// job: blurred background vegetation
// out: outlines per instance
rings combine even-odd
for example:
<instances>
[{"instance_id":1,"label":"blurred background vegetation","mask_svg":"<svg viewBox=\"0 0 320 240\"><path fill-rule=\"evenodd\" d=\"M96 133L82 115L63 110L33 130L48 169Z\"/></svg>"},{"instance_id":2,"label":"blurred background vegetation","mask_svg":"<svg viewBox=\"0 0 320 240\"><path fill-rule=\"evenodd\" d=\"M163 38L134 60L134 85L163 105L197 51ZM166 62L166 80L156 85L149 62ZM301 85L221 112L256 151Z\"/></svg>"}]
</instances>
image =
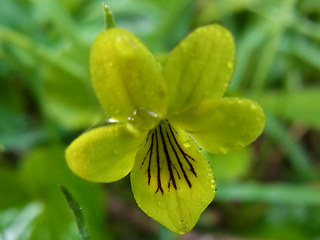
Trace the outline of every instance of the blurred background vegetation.
<instances>
[{"instance_id":1,"label":"blurred background vegetation","mask_svg":"<svg viewBox=\"0 0 320 240\"><path fill-rule=\"evenodd\" d=\"M207 154L215 173L218 191L215 200L202 215L194 230L183 236L176 236L147 217L136 205L130 187L129 178L110 184L93 184L80 179L72 174L65 164L64 153L66 146L84 130L103 119L103 115L91 88L88 71L88 56L91 43L96 34L104 28L101 0L0 0L0 240L49 240L80 239L74 219L57 184L64 184L83 208L93 240L130 239L188 240L247 239L320 240L320 36L320 0L107 0L113 11L117 25L131 31L141 38L156 56L163 58L182 38L196 27L212 23L220 23L231 30L236 41L237 62L233 78L226 94L246 97L257 100L265 109L267 120L265 131L251 146L242 151L222 156Z\"/></svg>"}]
</instances>

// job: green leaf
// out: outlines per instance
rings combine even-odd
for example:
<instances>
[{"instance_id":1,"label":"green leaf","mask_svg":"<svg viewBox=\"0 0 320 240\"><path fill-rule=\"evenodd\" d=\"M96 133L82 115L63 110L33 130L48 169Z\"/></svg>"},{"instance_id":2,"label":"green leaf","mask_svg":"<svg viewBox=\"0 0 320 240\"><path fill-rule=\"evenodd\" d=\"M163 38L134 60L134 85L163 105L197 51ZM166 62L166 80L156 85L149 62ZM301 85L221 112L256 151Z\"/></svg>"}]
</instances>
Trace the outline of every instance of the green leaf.
<instances>
[{"instance_id":1,"label":"green leaf","mask_svg":"<svg viewBox=\"0 0 320 240\"><path fill-rule=\"evenodd\" d=\"M77 224L80 235L82 240L89 240L91 239L86 221L86 220L82 212L82 208L80 207L78 203L67 189L63 185L59 185L60 188L72 212Z\"/></svg>"}]
</instances>

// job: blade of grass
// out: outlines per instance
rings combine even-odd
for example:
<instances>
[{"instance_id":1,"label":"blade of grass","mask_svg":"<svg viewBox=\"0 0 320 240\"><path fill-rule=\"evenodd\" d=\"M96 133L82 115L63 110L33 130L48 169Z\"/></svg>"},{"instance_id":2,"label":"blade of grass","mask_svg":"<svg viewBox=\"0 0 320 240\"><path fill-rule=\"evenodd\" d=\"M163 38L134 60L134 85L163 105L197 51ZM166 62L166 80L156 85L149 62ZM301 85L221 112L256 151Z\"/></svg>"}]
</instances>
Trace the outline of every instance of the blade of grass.
<instances>
[{"instance_id":1,"label":"blade of grass","mask_svg":"<svg viewBox=\"0 0 320 240\"><path fill-rule=\"evenodd\" d=\"M73 61L69 59L63 58L58 58L55 53L45 47L33 42L30 38L9 28L0 25L0 38L1 40L21 49L28 53L49 63L53 65L75 77L85 82L87 78L87 73L80 65Z\"/></svg>"},{"instance_id":2,"label":"blade of grass","mask_svg":"<svg viewBox=\"0 0 320 240\"><path fill-rule=\"evenodd\" d=\"M251 56L254 56L254 52L262 43L266 37L269 30L270 25L263 21L258 21L253 23L250 27L248 27L239 41L237 45L238 49L236 55L237 62L232 80L229 89L238 89L245 81L244 77L249 68L249 66L252 61Z\"/></svg>"},{"instance_id":3,"label":"blade of grass","mask_svg":"<svg viewBox=\"0 0 320 240\"><path fill-rule=\"evenodd\" d=\"M242 11L247 9L249 5L255 4L260 1L256 0L244 0L240 1L236 0L219 0L217 1L211 1L204 7L196 20L197 25L202 25L211 23L223 18Z\"/></svg>"},{"instance_id":4,"label":"blade of grass","mask_svg":"<svg viewBox=\"0 0 320 240\"><path fill-rule=\"evenodd\" d=\"M252 89L257 92L260 92L265 86L267 79L269 73L273 63L275 57L278 50L278 46L282 38L284 31L287 26L291 21L296 1L294 0L287 0L277 3L281 5L277 6L269 4L272 6L273 11L268 10L267 6L258 10L260 11L262 16L266 16L269 21L270 27L269 36L270 36L266 44L264 45L254 72L252 80Z\"/></svg>"},{"instance_id":5,"label":"blade of grass","mask_svg":"<svg viewBox=\"0 0 320 240\"><path fill-rule=\"evenodd\" d=\"M316 130L320 130L320 108L316 103L320 102L320 88L313 87L313 88L294 89L290 91L274 91L264 92L258 95L247 95L258 101L265 110L282 119L287 121L301 123L309 128Z\"/></svg>"},{"instance_id":6,"label":"blade of grass","mask_svg":"<svg viewBox=\"0 0 320 240\"><path fill-rule=\"evenodd\" d=\"M258 183L251 182L249 183L229 183L219 184L219 190L216 195L216 200L221 201L236 201L251 202L274 203L297 204L316 205L320 205L320 191L319 187L314 187L307 185L278 184L270 184L270 185Z\"/></svg>"},{"instance_id":7,"label":"blade of grass","mask_svg":"<svg viewBox=\"0 0 320 240\"><path fill-rule=\"evenodd\" d=\"M308 158L307 154L300 144L296 143L288 134L286 130L276 118L268 113L265 130L265 134L275 141L279 145L283 151L287 153L292 166L298 174L302 177L307 180L315 180L317 175L316 174L313 167L310 162Z\"/></svg>"},{"instance_id":8,"label":"blade of grass","mask_svg":"<svg viewBox=\"0 0 320 240\"><path fill-rule=\"evenodd\" d=\"M3 233L2 235L4 239L12 240L29 239L31 234L34 229L34 224L37 219L43 212L44 208L42 204L37 202L30 203L22 209L10 209L4 212L0 212L0 225L3 217L4 218L8 217L12 219L12 220L8 226L4 226Z\"/></svg>"},{"instance_id":9,"label":"blade of grass","mask_svg":"<svg viewBox=\"0 0 320 240\"><path fill-rule=\"evenodd\" d=\"M319 46L311 43L306 40L301 38L296 38L298 39L295 39L291 48L291 51L293 51L293 54L300 58L302 60L310 64L318 69L320 69L320 60L319 62L320 56L320 50Z\"/></svg>"},{"instance_id":10,"label":"blade of grass","mask_svg":"<svg viewBox=\"0 0 320 240\"><path fill-rule=\"evenodd\" d=\"M320 40L320 25L314 22L307 19L302 19L296 18L294 23L292 25L297 31L309 37Z\"/></svg>"},{"instance_id":11,"label":"blade of grass","mask_svg":"<svg viewBox=\"0 0 320 240\"><path fill-rule=\"evenodd\" d=\"M91 240L91 237L89 233L87 223L82 211L82 209L77 202L73 197L69 191L64 186L60 184L59 186L72 212L77 224L80 235L82 240Z\"/></svg>"}]
</instances>

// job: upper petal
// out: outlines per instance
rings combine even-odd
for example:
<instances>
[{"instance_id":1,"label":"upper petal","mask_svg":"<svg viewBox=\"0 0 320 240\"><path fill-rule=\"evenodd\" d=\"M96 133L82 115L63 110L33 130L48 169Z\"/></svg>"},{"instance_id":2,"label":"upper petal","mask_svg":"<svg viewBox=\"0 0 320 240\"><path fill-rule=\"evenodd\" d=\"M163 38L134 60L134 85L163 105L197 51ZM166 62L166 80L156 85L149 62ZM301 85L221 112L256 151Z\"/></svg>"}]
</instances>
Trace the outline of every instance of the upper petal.
<instances>
[{"instance_id":1,"label":"upper petal","mask_svg":"<svg viewBox=\"0 0 320 240\"><path fill-rule=\"evenodd\" d=\"M181 129L163 120L162 123L155 129L150 131L145 143L144 147L139 150L134 167L131 173L131 183L135 199L142 210L151 217L175 233L183 234L191 230L198 220L200 215L212 200L215 194L215 184L211 168L207 160L193 140Z\"/></svg>"},{"instance_id":2,"label":"upper petal","mask_svg":"<svg viewBox=\"0 0 320 240\"><path fill-rule=\"evenodd\" d=\"M180 111L182 109L205 100L217 98L223 95L232 76L235 62L235 48L234 41L230 32L220 25L215 24L210 26L201 27L192 33L177 46L169 55L163 70L164 76L167 83L168 93L168 114Z\"/></svg>"},{"instance_id":3,"label":"upper petal","mask_svg":"<svg viewBox=\"0 0 320 240\"><path fill-rule=\"evenodd\" d=\"M66 156L67 162L72 171L79 176L87 180L97 182L110 182L118 180L127 175L131 170L134 164L135 158L138 148L145 137L145 134L137 133L130 125L114 123L106 126L99 126L84 133L72 142L66 151Z\"/></svg>"},{"instance_id":4,"label":"upper petal","mask_svg":"<svg viewBox=\"0 0 320 240\"><path fill-rule=\"evenodd\" d=\"M92 45L90 59L90 70L92 83L102 106L109 116L120 121L126 121L137 109L142 108L162 116L166 114L166 86L161 74L160 66L146 47L132 33L120 28L114 28L102 32L97 36Z\"/></svg>"},{"instance_id":5,"label":"upper petal","mask_svg":"<svg viewBox=\"0 0 320 240\"><path fill-rule=\"evenodd\" d=\"M247 99L235 98L222 98L209 101L203 102L187 109L179 114L173 116L170 119L188 132L194 137L201 147L212 153L225 153L245 147L257 138L261 133L265 124L265 116L262 108L257 103Z\"/></svg>"}]
</instances>

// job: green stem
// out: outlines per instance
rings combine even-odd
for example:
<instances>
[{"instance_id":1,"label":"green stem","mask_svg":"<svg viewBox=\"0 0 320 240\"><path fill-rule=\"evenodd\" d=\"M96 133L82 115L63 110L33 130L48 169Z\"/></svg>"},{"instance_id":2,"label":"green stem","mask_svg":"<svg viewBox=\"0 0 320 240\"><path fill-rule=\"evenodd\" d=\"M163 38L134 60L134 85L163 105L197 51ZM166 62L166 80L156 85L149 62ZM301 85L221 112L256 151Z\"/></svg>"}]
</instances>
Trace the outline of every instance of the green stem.
<instances>
[{"instance_id":1,"label":"green stem","mask_svg":"<svg viewBox=\"0 0 320 240\"><path fill-rule=\"evenodd\" d=\"M104 12L104 17L105 25L105 29L108 30L112 28L116 27L112 12L109 6L108 6L104 3L103 2Z\"/></svg>"}]
</instances>

